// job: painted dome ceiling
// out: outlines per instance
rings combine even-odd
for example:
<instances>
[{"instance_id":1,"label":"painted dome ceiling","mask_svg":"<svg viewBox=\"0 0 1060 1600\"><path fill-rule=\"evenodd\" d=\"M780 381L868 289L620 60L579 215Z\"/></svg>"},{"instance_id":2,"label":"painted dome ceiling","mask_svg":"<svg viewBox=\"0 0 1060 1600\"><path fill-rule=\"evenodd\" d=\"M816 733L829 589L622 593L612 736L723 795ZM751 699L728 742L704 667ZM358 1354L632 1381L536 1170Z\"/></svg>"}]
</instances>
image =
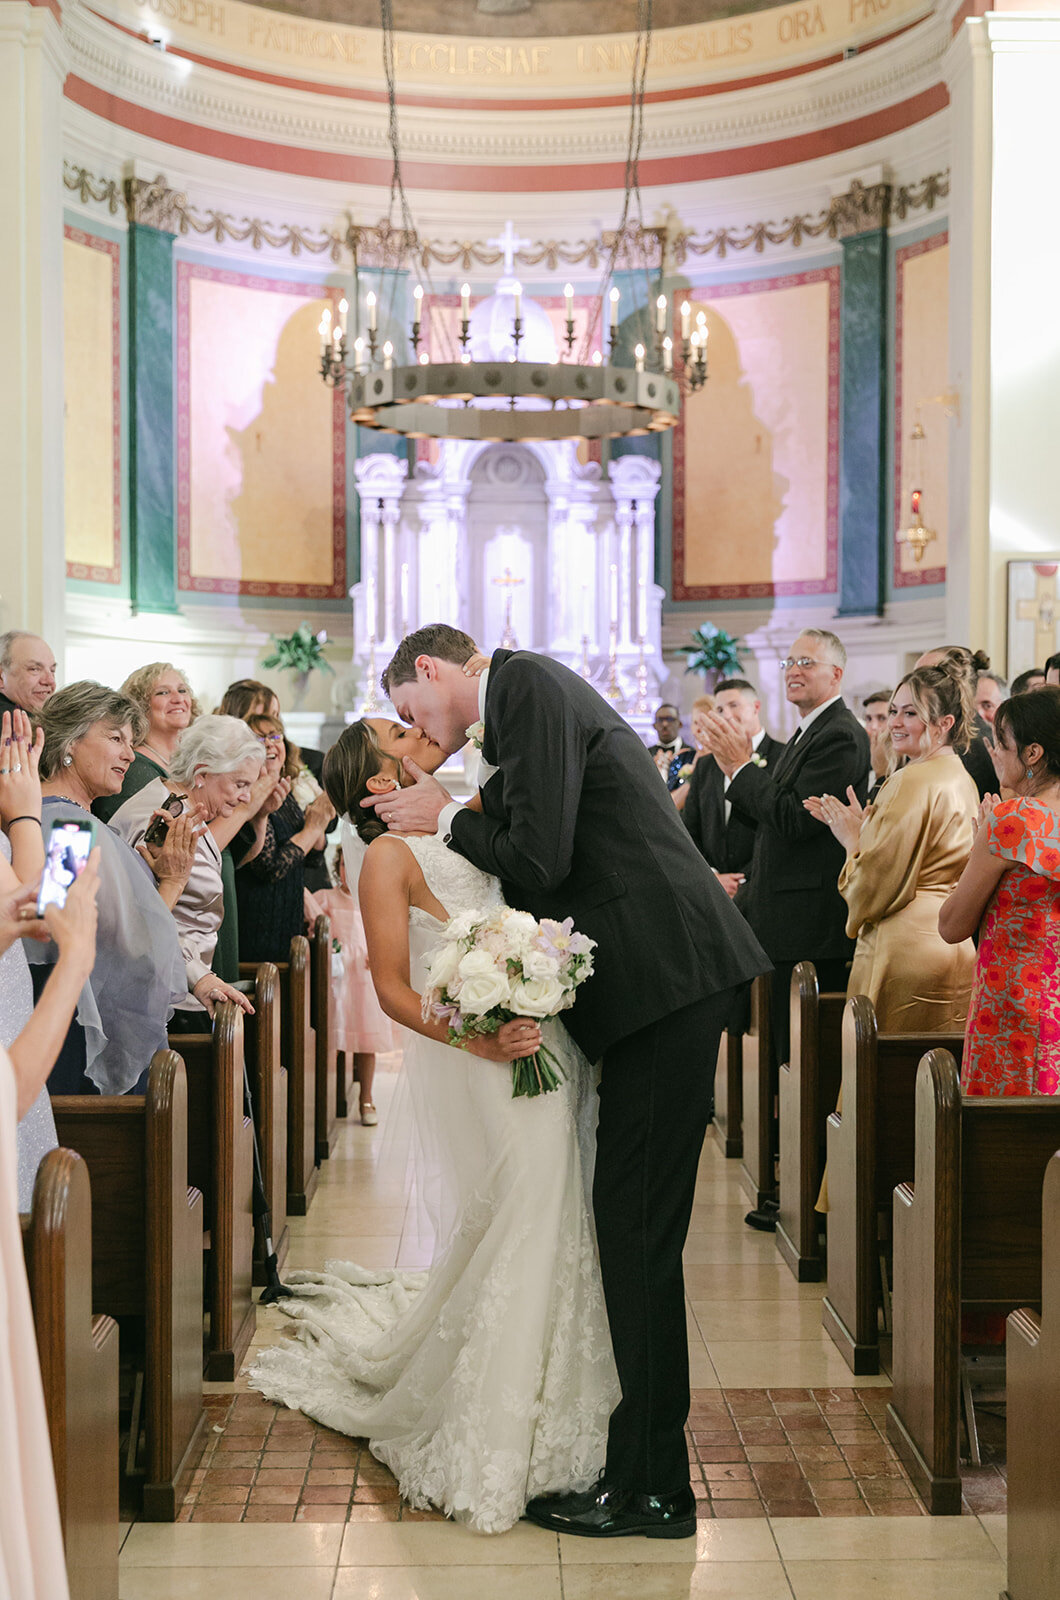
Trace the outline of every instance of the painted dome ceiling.
<instances>
[{"instance_id":1,"label":"painted dome ceiling","mask_svg":"<svg viewBox=\"0 0 1060 1600\"><path fill-rule=\"evenodd\" d=\"M467 36L538 37L576 36L597 33L611 34L636 31L638 9L637 0L443 0L393 0L394 29L422 34L451 34ZM776 4L778 0L655 0L652 19L656 30L706 22L764 9ZM380 24L379 0L255 0L269 9L339 24L367 27Z\"/></svg>"}]
</instances>

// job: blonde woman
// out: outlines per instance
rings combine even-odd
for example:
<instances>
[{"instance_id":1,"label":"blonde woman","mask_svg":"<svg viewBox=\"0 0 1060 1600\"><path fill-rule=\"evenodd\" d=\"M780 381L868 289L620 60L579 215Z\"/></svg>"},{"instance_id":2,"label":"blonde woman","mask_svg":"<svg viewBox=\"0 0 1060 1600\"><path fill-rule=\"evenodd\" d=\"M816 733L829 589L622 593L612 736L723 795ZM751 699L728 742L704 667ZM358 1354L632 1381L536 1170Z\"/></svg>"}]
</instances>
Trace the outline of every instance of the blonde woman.
<instances>
[{"instance_id":1,"label":"blonde woman","mask_svg":"<svg viewBox=\"0 0 1060 1600\"><path fill-rule=\"evenodd\" d=\"M102 797L93 804L93 813L106 823L123 803L153 781L167 778L171 762L182 734L200 714L201 710L185 675L170 662L152 662L136 670L127 677L120 691L137 705L146 718L146 729L136 746L134 757L119 793Z\"/></svg>"}]
</instances>

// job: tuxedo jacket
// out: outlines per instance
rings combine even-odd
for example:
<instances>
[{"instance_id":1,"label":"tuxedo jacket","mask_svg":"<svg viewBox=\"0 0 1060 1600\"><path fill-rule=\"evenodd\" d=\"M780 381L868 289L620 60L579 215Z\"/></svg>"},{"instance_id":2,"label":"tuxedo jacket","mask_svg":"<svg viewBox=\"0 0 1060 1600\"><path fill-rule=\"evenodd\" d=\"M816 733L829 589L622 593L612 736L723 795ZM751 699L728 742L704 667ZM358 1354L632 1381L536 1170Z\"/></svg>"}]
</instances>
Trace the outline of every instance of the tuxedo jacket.
<instances>
[{"instance_id":1,"label":"tuxedo jacket","mask_svg":"<svg viewBox=\"0 0 1060 1600\"><path fill-rule=\"evenodd\" d=\"M730 815L726 822L724 776L713 756L704 756L697 764L689 780L687 797L682 815L687 830L707 863L718 872L750 875L757 823L749 813L730 803ZM767 771L774 766L785 746L765 733L756 752L765 762Z\"/></svg>"},{"instance_id":2,"label":"tuxedo jacket","mask_svg":"<svg viewBox=\"0 0 1060 1600\"><path fill-rule=\"evenodd\" d=\"M679 786L679 772L681 767L692 763L695 756L695 751L692 747L682 744L676 750L671 753L665 777L668 790L672 792ZM655 761L658 770L657 756L662 747L658 742L648 747L649 753Z\"/></svg>"},{"instance_id":3,"label":"tuxedo jacket","mask_svg":"<svg viewBox=\"0 0 1060 1600\"><path fill-rule=\"evenodd\" d=\"M804 798L828 793L847 803L846 787L852 784L860 802L865 803L870 772L870 743L862 724L839 700L811 723L808 729L786 745L775 762L763 769L749 763L734 777L727 798L756 824L751 871L735 902L773 961L848 959L854 946L845 931L847 909L836 885L846 854L829 829L803 808Z\"/></svg>"},{"instance_id":4,"label":"tuxedo jacket","mask_svg":"<svg viewBox=\"0 0 1060 1600\"><path fill-rule=\"evenodd\" d=\"M500 877L508 903L538 917L573 918L575 929L597 941L594 972L563 1019L586 1056L595 1061L613 1044L672 1013L769 969L761 948L693 845L643 743L591 685L567 668L541 655L500 649L493 655L486 695L482 752L484 761L498 768L482 789L482 814L463 809L453 819L450 845L478 867Z\"/></svg>"}]
</instances>

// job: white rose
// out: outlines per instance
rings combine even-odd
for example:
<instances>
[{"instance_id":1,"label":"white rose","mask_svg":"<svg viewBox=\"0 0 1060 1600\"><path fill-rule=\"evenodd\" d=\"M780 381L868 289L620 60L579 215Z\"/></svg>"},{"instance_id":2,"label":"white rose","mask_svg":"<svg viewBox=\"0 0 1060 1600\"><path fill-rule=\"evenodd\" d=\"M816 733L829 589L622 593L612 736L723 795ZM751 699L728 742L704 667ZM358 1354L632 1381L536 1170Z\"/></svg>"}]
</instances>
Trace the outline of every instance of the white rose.
<instances>
[{"instance_id":1,"label":"white rose","mask_svg":"<svg viewBox=\"0 0 1060 1600\"><path fill-rule=\"evenodd\" d=\"M547 953L536 949L531 949L522 957L522 970L524 979L535 980L547 980L557 976L556 963Z\"/></svg>"},{"instance_id":2,"label":"white rose","mask_svg":"<svg viewBox=\"0 0 1060 1600\"><path fill-rule=\"evenodd\" d=\"M509 909L504 912L503 919L503 924L506 935L514 939L531 938L536 934L538 926L536 919L528 913Z\"/></svg>"},{"instance_id":3,"label":"white rose","mask_svg":"<svg viewBox=\"0 0 1060 1600\"><path fill-rule=\"evenodd\" d=\"M466 979L489 974L495 971L497 965L495 959L487 951L479 949L472 949L463 956L458 965L458 971L461 978Z\"/></svg>"},{"instance_id":4,"label":"white rose","mask_svg":"<svg viewBox=\"0 0 1060 1600\"><path fill-rule=\"evenodd\" d=\"M460 962L460 947L454 943L447 943L439 946L432 959L429 971L429 982L432 987L444 988L450 984L456 975Z\"/></svg>"},{"instance_id":5,"label":"white rose","mask_svg":"<svg viewBox=\"0 0 1060 1600\"><path fill-rule=\"evenodd\" d=\"M444 937L449 940L458 941L468 937L479 917L479 913L472 911L465 911L454 916L447 925L444 931Z\"/></svg>"},{"instance_id":6,"label":"white rose","mask_svg":"<svg viewBox=\"0 0 1060 1600\"><path fill-rule=\"evenodd\" d=\"M510 988L507 979L491 965L490 970L464 980L460 987L459 1002L461 1011L467 1016L480 1016L501 1005L509 1006Z\"/></svg>"},{"instance_id":7,"label":"white rose","mask_svg":"<svg viewBox=\"0 0 1060 1600\"><path fill-rule=\"evenodd\" d=\"M512 987L510 1007L517 1015L541 1018L552 1016L564 1008L565 992L563 985L553 976L542 978L523 979Z\"/></svg>"}]
</instances>

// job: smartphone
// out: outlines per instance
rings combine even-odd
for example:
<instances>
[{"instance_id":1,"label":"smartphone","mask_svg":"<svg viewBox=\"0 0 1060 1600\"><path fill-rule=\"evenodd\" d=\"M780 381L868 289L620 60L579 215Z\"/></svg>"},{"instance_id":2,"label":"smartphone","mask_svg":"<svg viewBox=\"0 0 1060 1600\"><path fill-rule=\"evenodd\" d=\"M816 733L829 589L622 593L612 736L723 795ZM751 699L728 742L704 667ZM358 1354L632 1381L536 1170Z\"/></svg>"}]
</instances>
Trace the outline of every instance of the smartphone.
<instances>
[{"instance_id":1,"label":"smartphone","mask_svg":"<svg viewBox=\"0 0 1060 1600\"><path fill-rule=\"evenodd\" d=\"M144 836L144 843L152 847L163 845L169 828L157 815L149 825ZM168 813L174 818L179 817L185 808L187 800L185 795L170 794L159 809Z\"/></svg>"},{"instance_id":2,"label":"smartphone","mask_svg":"<svg viewBox=\"0 0 1060 1600\"><path fill-rule=\"evenodd\" d=\"M96 825L94 819L82 821L56 819L52 822L46 846L46 857L37 904L38 915L42 914L48 905L64 906L69 888L84 869L95 841Z\"/></svg>"}]
</instances>

